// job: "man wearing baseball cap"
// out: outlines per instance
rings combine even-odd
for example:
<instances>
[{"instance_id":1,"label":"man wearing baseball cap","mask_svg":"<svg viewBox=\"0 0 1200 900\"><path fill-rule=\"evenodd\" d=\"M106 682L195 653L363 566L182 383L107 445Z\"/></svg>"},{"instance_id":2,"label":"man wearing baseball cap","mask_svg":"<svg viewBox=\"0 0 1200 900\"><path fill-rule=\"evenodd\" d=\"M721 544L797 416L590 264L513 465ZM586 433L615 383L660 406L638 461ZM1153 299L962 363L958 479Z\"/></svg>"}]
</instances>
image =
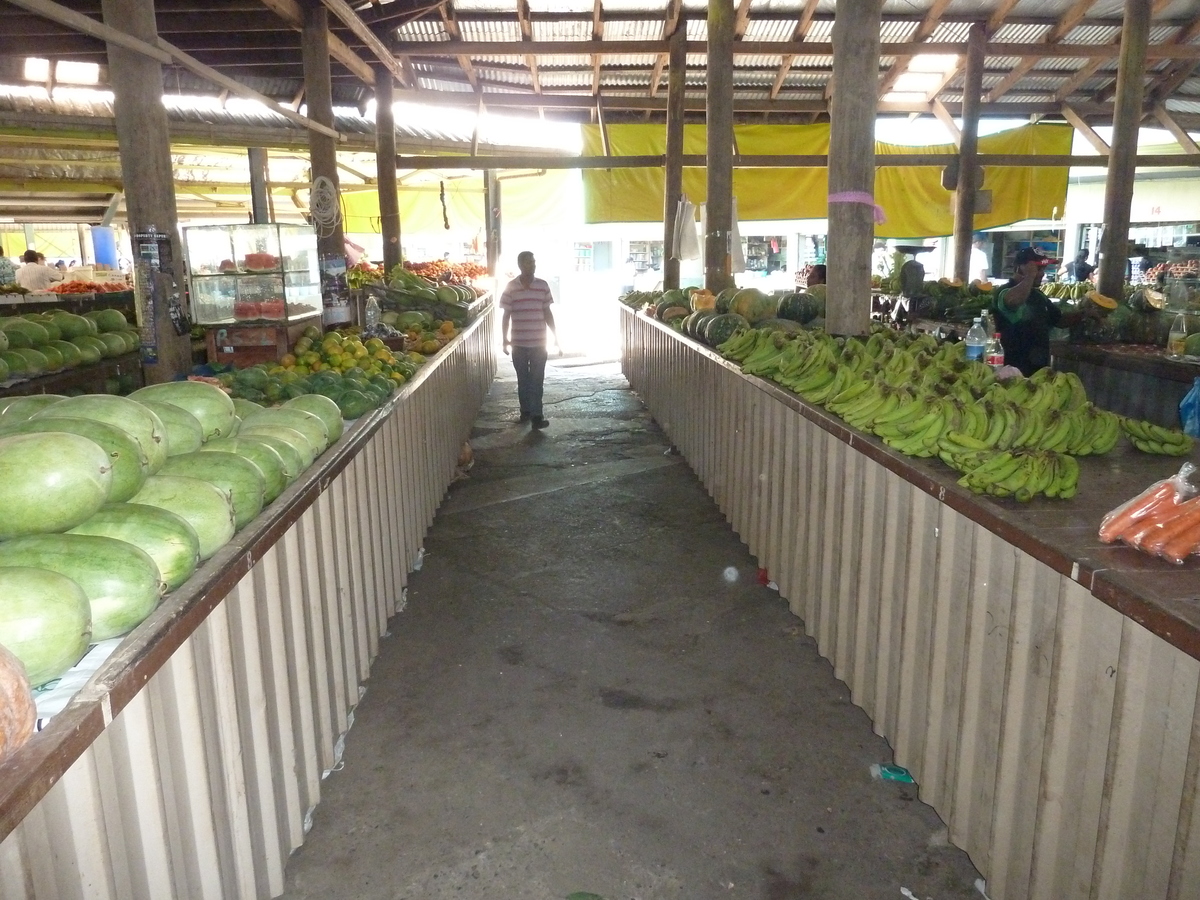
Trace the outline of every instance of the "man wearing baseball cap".
<instances>
[{"instance_id":1,"label":"man wearing baseball cap","mask_svg":"<svg viewBox=\"0 0 1200 900\"><path fill-rule=\"evenodd\" d=\"M1081 310L1064 312L1039 289L1046 266L1054 262L1034 246L1018 250L1014 260L1015 274L1006 284L995 292L994 309L1004 351L1006 364L1018 368L1026 377L1050 363L1049 340L1050 330L1055 327L1068 327L1093 311L1100 312L1096 304L1084 303Z\"/></svg>"}]
</instances>

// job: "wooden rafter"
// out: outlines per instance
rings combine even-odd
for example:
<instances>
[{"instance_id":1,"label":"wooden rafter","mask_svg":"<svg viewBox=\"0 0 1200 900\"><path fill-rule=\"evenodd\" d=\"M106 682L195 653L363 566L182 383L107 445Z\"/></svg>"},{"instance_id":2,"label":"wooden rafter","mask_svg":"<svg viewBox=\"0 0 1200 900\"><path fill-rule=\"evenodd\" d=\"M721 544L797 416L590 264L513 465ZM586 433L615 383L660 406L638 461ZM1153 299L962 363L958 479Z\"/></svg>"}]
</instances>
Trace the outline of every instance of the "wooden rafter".
<instances>
[{"instance_id":1,"label":"wooden rafter","mask_svg":"<svg viewBox=\"0 0 1200 900\"><path fill-rule=\"evenodd\" d=\"M1154 117L1170 132L1186 153L1193 154L1200 153L1200 148L1187 131L1179 125L1161 103L1154 106L1153 113Z\"/></svg>"},{"instance_id":2,"label":"wooden rafter","mask_svg":"<svg viewBox=\"0 0 1200 900\"><path fill-rule=\"evenodd\" d=\"M1043 43L1049 45L1058 44L1083 18L1089 8L1094 4L1096 0L1075 0L1071 7L1063 14L1044 38ZM1028 57L1019 61L1010 73L987 94L988 102L994 102L1007 92L1037 64L1039 59Z\"/></svg>"},{"instance_id":3,"label":"wooden rafter","mask_svg":"<svg viewBox=\"0 0 1200 900\"><path fill-rule=\"evenodd\" d=\"M1009 14L1016 4L1018 0L1002 0L992 13L985 25L985 33L989 38L997 32L1004 24ZM964 53L959 55L957 65L946 72L941 83L927 94L926 101L933 102L949 84L958 76L965 66L966 57Z\"/></svg>"},{"instance_id":4,"label":"wooden rafter","mask_svg":"<svg viewBox=\"0 0 1200 900\"><path fill-rule=\"evenodd\" d=\"M461 41L462 35L452 0L447 0L447 2L441 3L438 8L445 30L452 40ZM469 56L460 55L456 58L462 70L473 90L478 94L481 90L477 74Z\"/></svg>"},{"instance_id":5,"label":"wooden rafter","mask_svg":"<svg viewBox=\"0 0 1200 900\"><path fill-rule=\"evenodd\" d=\"M744 35L748 25L751 0L739 0L738 6L736 11L734 33L736 39L741 39Z\"/></svg>"},{"instance_id":6,"label":"wooden rafter","mask_svg":"<svg viewBox=\"0 0 1200 900\"><path fill-rule=\"evenodd\" d=\"M909 39L914 42L921 42L927 40L935 31L945 10L949 6L950 0L934 0L925 17ZM913 57L899 57L881 79L878 93L881 97L890 91L900 76L908 70Z\"/></svg>"},{"instance_id":7,"label":"wooden rafter","mask_svg":"<svg viewBox=\"0 0 1200 900\"><path fill-rule=\"evenodd\" d=\"M594 0L592 19L592 41L603 41L602 0ZM597 53L591 56L592 72L592 95L598 97L600 92L601 80L602 56Z\"/></svg>"},{"instance_id":8,"label":"wooden rafter","mask_svg":"<svg viewBox=\"0 0 1200 900\"><path fill-rule=\"evenodd\" d=\"M523 42L532 42L533 38L528 0L517 0L517 13ZM533 91L540 94L542 90L538 73L536 54L532 53L526 53L525 60L531 76Z\"/></svg>"},{"instance_id":9,"label":"wooden rafter","mask_svg":"<svg viewBox=\"0 0 1200 900\"><path fill-rule=\"evenodd\" d=\"M1069 105L1064 103L1062 107L1062 114L1073 127L1077 131L1103 156L1109 155L1111 151L1109 144L1103 140L1095 130Z\"/></svg>"},{"instance_id":10,"label":"wooden rafter","mask_svg":"<svg viewBox=\"0 0 1200 900\"><path fill-rule=\"evenodd\" d=\"M663 38L668 40L672 37L679 26L682 9L682 0L669 0L663 30ZM670 53L664 52L658 55L651 75L649 92L651 97L657 96L659 89L663 70L667 64Z\"/></svg>"},{"instance_id":11,"label":"wooden rafter","mask_svg":"<svg viewBox=\"0 0 1200 900\"><path fill-rule=\"evenodd\" d=\"M339 38L331 34L329 38L330 55L348 69L364 83L373 84L375 77L373 68ZM277 15L293 29L298 31L303 29L305 16L302 8L296 0L262 0L263 5Z\"/></svg>"},{"instance_id":12,"label":"wooden rafter","mask_svg":"<svg viewBox=\"0 0 1200 900\"><path fill-rule=\"evenodd\" d=\"M796 42L804 42L811 24L817 5L817 0L807 0L792 34L792 40ZM783 58L770 92L770 99L774 100L778 95L796 57L796 54L789 54Z\"/></svg>"},{"instance_id":13,"label":"wooden rafter","mask_svg":"<svg viewBox=\"0 0 1200 900\"><path fill-rule=\"evenodd\" d=\"M410 74L401 63L392 55L383 42L359 16L346 0L321 0L324 6L350 30L400 83L406 86L413 86Z\"/></svg>"},{"instance_id":14,"label":"wooden rafter","mask_svg":"<svg viewBox=\"0 0 1200 900\"><path fill-rule=\"evenodd\" d=\"M932 113L943 125L950 134L956 146L959 146L961 142L961 132L954 118L939 99L934 98L930 103Z\"/></svg>"},{"instance_id":15,"label":"wooden rafter","mask_svg":"<svg viewBox=\"0 0 1200 900\"><path fill-rule=\"evenodd\" d=\"M1147 94L1156 101L1160 101L1173 92L1195 71L1196 63L1184 60L1170 66L1149 88ZM1200 17L1197 17L1169 38L1168 43L1183 44L1190 43L1200 32ZM1115 78L1112 86L1100 92L1106 101L1115 89Z\"/></svg>"}]
</instances>

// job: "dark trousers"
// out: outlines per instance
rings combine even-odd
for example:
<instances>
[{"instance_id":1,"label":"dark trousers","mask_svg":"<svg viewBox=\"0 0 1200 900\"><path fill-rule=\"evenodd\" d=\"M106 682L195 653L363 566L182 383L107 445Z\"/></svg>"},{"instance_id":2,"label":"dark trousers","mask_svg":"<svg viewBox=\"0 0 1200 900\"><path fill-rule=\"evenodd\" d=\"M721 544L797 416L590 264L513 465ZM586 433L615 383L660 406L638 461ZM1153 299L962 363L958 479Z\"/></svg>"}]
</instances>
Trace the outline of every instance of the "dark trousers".
<instances>
[{"instance_id":1,"label":"dark trousers","mask_svg":"<svg viewBox=\"0 0 1200 900\"><path fill-rule=\"evenodd\" d=\"M545 347L519 347L515 346L511 348L513 362L517 377L520 410L534 418L541 418L543 414L543 381L548 354Z\"/></svg>"}]
</instances>

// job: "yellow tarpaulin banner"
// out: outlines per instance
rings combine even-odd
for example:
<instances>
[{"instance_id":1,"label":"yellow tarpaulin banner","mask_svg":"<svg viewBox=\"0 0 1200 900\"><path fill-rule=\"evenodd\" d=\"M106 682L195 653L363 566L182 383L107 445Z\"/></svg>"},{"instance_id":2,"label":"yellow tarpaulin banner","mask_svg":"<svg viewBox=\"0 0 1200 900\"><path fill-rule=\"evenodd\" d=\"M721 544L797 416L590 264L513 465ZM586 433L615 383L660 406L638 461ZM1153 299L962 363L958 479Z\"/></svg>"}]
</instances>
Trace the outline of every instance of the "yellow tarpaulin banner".
<instances>
[{"instance_id":1,"label":"yellow tarpaulin banner","mask_svg":"<svg viewBox=\"0 0 1200 900\"><path fill-rule=\"evenodd\" d=\"M876 169L875 200L885 211L888 221L876 227L876 235L887 238L917 238L952 234L953 230L953 193L942 188L939 167L888 167ZM736 169L732 180L741 221L827 218L828 171L823 168ZM1027 219L1060 217L1065 206L1068 172L1066 167L986 167L982 187L992 191L992 212L977 214L974 226L980 230ZM583 171L585 218L588 223L663 221L664 172L663 168L625 169L590 169ZM822 154L829 152L829 125L735 125L735 142L741 155ZM1073 129L1068 125L1038 124L1018 128L979 139L980 154L1070 154ZM612 156L665 154L665 127L652 124L614 124L606 128ZM685 168L682 188L694 204L703 203L706 196L706 176L704 168ZM876 143L877 154L957 153L953 144L915 147ZM684 136L684 154L705 154L706 134L704 125L687 125ZM603 155L599 126L583 126L583 155Z\"/></svg>"},{"instance_id":2,"label":"yellow tarpaulin banner","mask_svg":"<svg viewBox=\"0 0 1200 900\"><path fill-rule=\"evenodd\" d=\"M427 184L416 187L401 186L398 192L402 234L444 230L447 219L452 230L476 230L484 228L484 209L482 175L467 176L444 181L446 206L444 219L438 184ZM540 174L517 177L501 177L502 222L513 225L564 225L572 205L564 200L576 191L569 182L577 176L570 170L553 170ZM381 233L380 216L377 190L342 190L343 228L347 233Z\"/></svg>"}]
</instances>

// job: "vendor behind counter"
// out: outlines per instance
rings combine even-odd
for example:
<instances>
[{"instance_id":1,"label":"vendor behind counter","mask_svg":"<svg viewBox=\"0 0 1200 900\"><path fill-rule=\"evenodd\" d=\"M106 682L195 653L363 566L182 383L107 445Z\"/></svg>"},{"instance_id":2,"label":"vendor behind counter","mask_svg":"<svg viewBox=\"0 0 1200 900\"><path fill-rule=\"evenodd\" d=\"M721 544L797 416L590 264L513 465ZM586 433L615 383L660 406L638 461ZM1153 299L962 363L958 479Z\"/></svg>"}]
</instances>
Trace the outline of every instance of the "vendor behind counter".
<instances>
[{"instance_id":1,"label":"vendor behind counter","mask_svg":"<svg viewBox=\"0 0 1200 900\"><path fill-rule=\"evenodd\" d=\"M1050 364L1050 332L1053 327L1069 327L1085 317L1102 314L1101 308L1095 304L1085 302L1076 310L1064 311L1039 289L1047 266L1054 262L1034 246L1017 251L1012 278L995 292L993 310L1004 350L1006 364L1017 368L1026 376Z\"/></svg>"}]
</instances>

